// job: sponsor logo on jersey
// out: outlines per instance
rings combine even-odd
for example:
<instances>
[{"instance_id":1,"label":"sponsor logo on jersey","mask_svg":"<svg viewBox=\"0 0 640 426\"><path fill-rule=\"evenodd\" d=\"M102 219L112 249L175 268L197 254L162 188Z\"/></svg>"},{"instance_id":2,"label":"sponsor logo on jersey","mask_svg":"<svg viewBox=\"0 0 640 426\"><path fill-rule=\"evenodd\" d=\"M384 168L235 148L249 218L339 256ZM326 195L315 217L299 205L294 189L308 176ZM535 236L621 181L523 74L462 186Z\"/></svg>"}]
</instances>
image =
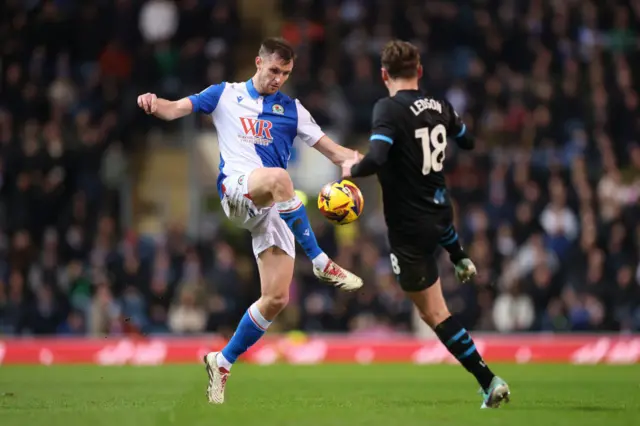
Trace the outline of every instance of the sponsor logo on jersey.
<instances>
[{"instance_id":1,"label":"sponsor logo on jersey","mask_svg":"<svg viewBox=\"0 0 640 426\"><path fill-rule=\"evenodd\" d=\"M273 140L271 133L272 123L271 121L254 118L240 117L240 119L244 135L239 135L240 140L244 142L260 145L269 145Z\"/></svg>"},{"instance_id":2,"label":"sponsor logo on jersey","mask_svg":"<svg viewBox=\"0 0 640 426\"><path fill-rule=\"evenodd\" d=\"M278 114L284 114L284 109L281 105L277 104L274 104L272 108L272 112Z\"/></svg>"}]
</instances>

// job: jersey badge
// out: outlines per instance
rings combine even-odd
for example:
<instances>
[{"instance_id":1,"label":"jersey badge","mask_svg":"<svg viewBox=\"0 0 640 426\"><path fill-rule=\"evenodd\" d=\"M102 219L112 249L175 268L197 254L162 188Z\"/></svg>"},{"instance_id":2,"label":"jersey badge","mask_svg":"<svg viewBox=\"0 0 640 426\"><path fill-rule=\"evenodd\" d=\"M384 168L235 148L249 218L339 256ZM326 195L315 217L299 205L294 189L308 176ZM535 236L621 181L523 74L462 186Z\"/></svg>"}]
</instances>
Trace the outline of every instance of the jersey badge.
<instances>
[{"instance_id":1,"label":"jersey badge","mask_svg":"<svg viewBox=\"0 0 640 426\"><path fill-rule=\"evenodd\" d=\"M272 112L278 114L284 114L284 109L281 105L277 104L274 104L272 108Z\"/></svg>"}]
</instances>

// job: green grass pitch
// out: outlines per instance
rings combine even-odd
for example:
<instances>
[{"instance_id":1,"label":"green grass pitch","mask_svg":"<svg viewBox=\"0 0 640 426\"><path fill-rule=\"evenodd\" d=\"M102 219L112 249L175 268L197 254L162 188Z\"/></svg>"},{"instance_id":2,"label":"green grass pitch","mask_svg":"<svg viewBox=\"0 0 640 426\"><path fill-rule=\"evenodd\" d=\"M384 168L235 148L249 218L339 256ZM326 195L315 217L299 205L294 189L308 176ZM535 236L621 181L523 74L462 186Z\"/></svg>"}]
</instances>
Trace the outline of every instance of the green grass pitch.
<instances>
[{"instance_id":1,"label":"green grass pitch","mask_svg":"<svg viewBox=\"0 0 640 426\"><path fill-rule=\"evenodd\" d=\"M225 406L211 406L205 401L206 373L200 365L154 367L40 366L0 366L0 426L138 426L257 425L261 426L416 425L468 426L473 425L545 426L640 425L640 366L495 365L493 369L511 384L512 402L498 410L479 410L480 400L474 378L456 365L379 365L259 366L238 364L228 382Z\"/></svg>"}]
</instances>

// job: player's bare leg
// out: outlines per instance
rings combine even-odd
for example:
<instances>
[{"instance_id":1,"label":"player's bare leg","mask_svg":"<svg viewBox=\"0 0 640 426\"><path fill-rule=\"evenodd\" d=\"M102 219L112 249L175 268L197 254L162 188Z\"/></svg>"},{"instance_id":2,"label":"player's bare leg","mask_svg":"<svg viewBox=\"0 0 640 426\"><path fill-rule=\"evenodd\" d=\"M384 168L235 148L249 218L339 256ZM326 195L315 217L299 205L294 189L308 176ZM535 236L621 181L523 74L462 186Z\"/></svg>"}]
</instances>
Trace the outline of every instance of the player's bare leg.
<instances>
[{"instance_id":1,"label":"player's bare leg","mask_svg":"<svg viewBox=\"0 0 640 426\"><path fill-rule=\"evenodd\" d=\"M249 195L256 206L261 207L276 205L281 217L287 224L298 242L314 265L314 274L320 279L346 291L354 291L362 287L363 283L361 278L341 267L334 262L320 249L313 231L309 223L305 207L295 194L293 184L288 173L283 168L257 168L250 174L248 182Z\"/></svg>"},{"instance_id":2,"label":"player's bare leg","mask_svg":"<svg viewBox=\"0 0 640 426\"><path fill-rule=\"evenodd\" d=\"M230 373L231 367L238 357L259 340L279 313L286 307L289 299L289 288L292 280L295 260L278 247L273 246L259 254L257 262L261 281L261 297L249 309L241 321L234 335L226 347L220 352L211 352L205 356L205 363L209 379L207 394L210 403L223 404L226 383Z\"/></svg>"},{"instance_id":3,"label":"player's bare leg","mask_svg":"<svg viewBox=\"0 0 640 426\"><path fill-rule=\"evenodd\" d=\"M473 340L467 331L454 319L449 311L443 295L439 278L434 284L425 290L407 293L419 311L421 319L435 331L441 341L463 366L468 371L473 374L480 385L483 396L483 402L481 408L498 408L502 401L509 402L510 390L506 382L493 374L476 349Z\"/></svg>"},{"instance_id":4,"label":"player's bare leg","mask_svg":"<svg viewBox=\"0 0 640 426\"><path fill-rule=\"evenodd\" d=\"M272 322L281 311L287 306L289 299L289 289L293 278L294 264L294 259L281 249L274 246L261 253L258 258L258 268L261 281L261 297L256 303L258 309L267 321Z\"/></svg>"}]
</instances>

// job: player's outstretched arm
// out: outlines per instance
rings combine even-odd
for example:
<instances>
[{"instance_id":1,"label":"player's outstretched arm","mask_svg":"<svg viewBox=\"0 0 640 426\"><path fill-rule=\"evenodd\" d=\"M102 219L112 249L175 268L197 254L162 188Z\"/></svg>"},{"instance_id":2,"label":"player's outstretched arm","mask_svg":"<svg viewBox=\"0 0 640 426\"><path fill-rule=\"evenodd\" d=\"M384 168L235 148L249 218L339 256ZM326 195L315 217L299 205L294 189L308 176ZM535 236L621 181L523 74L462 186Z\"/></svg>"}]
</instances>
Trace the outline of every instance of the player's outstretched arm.
<instances>
[{"instance_id":1,"label":"player's outstretched arm","mask_svg":"<svg viewBox=\"0 0 640 426\"><path fill-rule=\"evenodd\" d=\"M388 98L384 98L375 103L372 115L372 133L370 137L370 148L367 154L363 158L359 158L360 161L353 161L343 164L342 171L343 177L364 177L372 175L378 172L388 159L389 152L396 136L396 121L395 114L397 106Z\"/></svg>"},{"instance_id":2,"label":"player's outstretched arm","mask_svg":"<svg viewBox=\"0 0 640 426\"><path fill-rule=\"evenodd\" d=\"M176 101L170 101L165 99L159 98L153 93L147 93L139 96L137 102L139 107L144 110L147 114L152 115L166 121L174 120L188 115L193 111L193 107L192 103L187 97Z\"/></svg>"},{"instance_id":3,"label":"player's outstretched arm","mask_svg":"<svg viewBox=\"0 0 640 426\"><path fill-rule=\"evenodd\" d=\"M336 143L324 134L313 146L316 149L336 165L341 166L343 163L352 159L357 151L344 147ZM357 153L360 159L363 157L363 154Z\"/></svg>"},{"instance_id":4,"label":"player's outstretched arm","mask_svg":"<svg viewBox=\"0 0 640 426\"><path fill-rule=\"evenodd\" d=\"M447 129L456 142L459 147L464 150L473 150L475 146L475 139L467 130L466 126L453 107L449 102L446 102L446 107L449 112L450 121Z\"/></svg>"},{"instance_id":5,"label":"player's outstretched arm","mask_svg":"<svg viewBox=\"0 0 640 426\"><path fill-rule=\"evenodd\" d=\"M301 104L299 100L295 100L295 104L297 109L298 119L298 126L297 133L298 137L308 145L313 147L335 164L340 166L346 161L352 159L356 151L341 146L328 137L317 124L307 109Z\"/></svg>"},{"instance_id":6,"label":"player's outstretched arm","mask_svg":"<svg viewBox=\"0 0 640 426\"><path fill-rule=\"evenodd\" d=\"M352 177L356 178L369 176L377 173L387 160L391 146L388 142L377 139L372 139L370 142L370 148L367 154L362 158L358 158L354 161L343 164L343 178ZM371 136L375 137L376 135Z\"/></svg>"},{"instance_id":7,"label":"player's outstretched arm","mask_svg":"<svg viewBox=\"0 0 640 426\"><path fill-rule=\"evenodd\" d=\"M455 136L454 136L456 143L461 149L466 150L473 150L475 146L475 141L474 137L467 132L466 125L462 123L456 130Z\"/></svg>"}]
</instances>

